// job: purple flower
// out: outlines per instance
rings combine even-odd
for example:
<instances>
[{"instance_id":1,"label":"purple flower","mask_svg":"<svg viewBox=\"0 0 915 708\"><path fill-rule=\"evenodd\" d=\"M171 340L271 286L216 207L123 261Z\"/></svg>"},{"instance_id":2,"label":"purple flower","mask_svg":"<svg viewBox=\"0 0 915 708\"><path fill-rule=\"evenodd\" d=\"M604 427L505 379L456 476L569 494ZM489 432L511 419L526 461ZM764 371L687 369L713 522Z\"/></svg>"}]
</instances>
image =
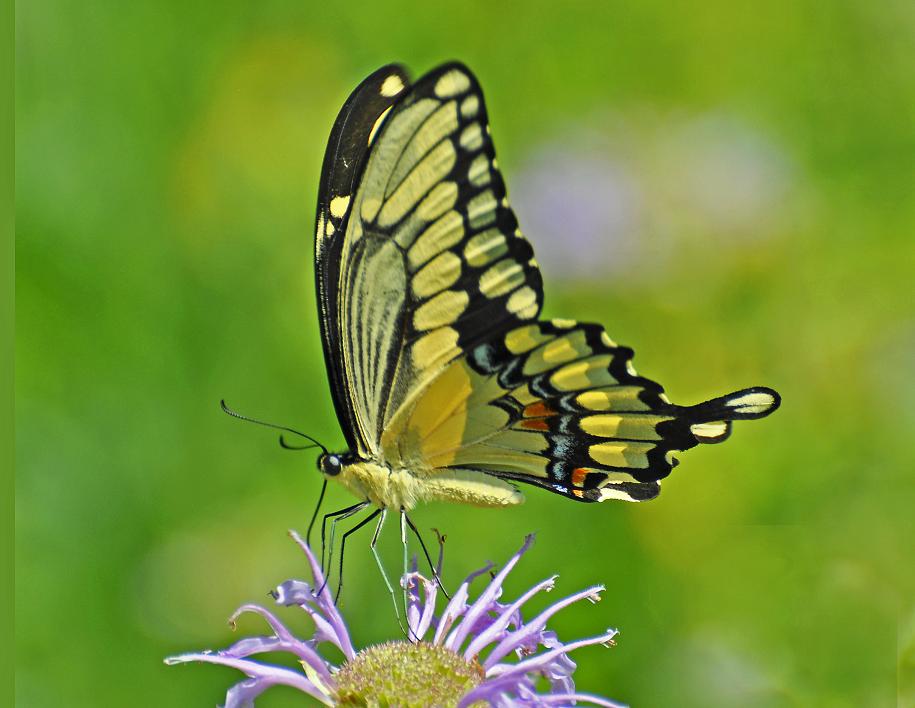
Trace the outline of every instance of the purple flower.
<instances>
[{"instance_id":1,"label":"purple flower","mask_svg":"<svg viewBox=\"0 0 915 708\"><path fill-rule=\"evenodd\" d=\"M249 677L228 689L225 708L252 707L255 698L273 685L289 685L327 705L426 705L467 707L477 705L506 706L568 706L580 702L602 706L620 706L603 698L576 692L572 676L576 666L569 656L573 650L593 644L612 645L616 629L590 638L563 643L546 624L559 610L583 599L596 603L604 586L594 586L566 597L525 622L521 609L535 594L553 589L556 576L543 580L511 603L500 603L503 581L534 541L531 535L471 603L470 586L474 579L491 571L491 564L469 575L453 594L440 614L436 614L437 584L416 571L416 566L400 580L407 593L407 640L392 641L356 652L343 619L334 603L314 554L296 532L289 533L307 555L313 581L289 580L278 586L274 597L279 605L301 607L312 619L316 628L311 640L297 639L270 611L257 605L242 605L229 621L233 626L238 615L248 612L262 616L271 630L271 635L246 638L221 651L183 654L166 659L166 663L205 662L235 667ZM302 671L255 661L251 657L266 652L287 652L295 656ZM332 642L346 659L340 667L330 664L316 649L321 642ZM537 688L542 678L549 687Z\"/></svg>"}]
</instances>

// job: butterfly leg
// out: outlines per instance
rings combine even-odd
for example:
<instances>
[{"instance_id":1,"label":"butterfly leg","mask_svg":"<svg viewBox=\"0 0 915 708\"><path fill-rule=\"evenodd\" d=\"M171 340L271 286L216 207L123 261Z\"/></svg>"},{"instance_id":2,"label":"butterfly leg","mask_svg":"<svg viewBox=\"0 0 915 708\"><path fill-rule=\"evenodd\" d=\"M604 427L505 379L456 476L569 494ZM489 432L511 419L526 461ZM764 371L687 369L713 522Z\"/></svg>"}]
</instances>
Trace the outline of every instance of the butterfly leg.
<instances>
[{"instance_id":1,"label":"butterfly leg","mask_svg":"<svg viewBox=\"0 0 915 708\"><path fill-rule=\"evenodd\" d=\"M400 514L400 532L403 551L403 567L402 578L405 577L410 570L409 565L409 561L407 529L407 514L403 507L401 507ZM405 615L409 618L408 587L406 583L401 583L402 587L403 603Z\"/></svg>"},{"instance_id":2,"label":"butterfly leg","mask_svg":"<svg viewBox=\"0 0 915 708\"><path fill-rule=\"evenodd\" d=\"M386 573L382 562L377 550L377 542L382 528L386 519L387 513L387 509L381 509L379 518L370 546L370 548L392 600L396 617L402 631L406 636L406 631L402 622L395 593L392 585Z\"/></svg>"},{"instance_id":3,"label":"butterfly leg","mask_svg":"<svg viewBox=\"0 0 915 708\"><path fill-rule=\"evenodd\" d=\"M341 540L341 544L338 574L338 586L334 598L335 604L339 598L343 585L344 554L346 541L349 536L363 527L375 518L381 513L381 509L376 509L364 519L343 534Z\"/></svg>"},{"instance_id":4,"label":"butterfly leg","mask_svg":"<svg viewBox=\"0 0 915 708\"><path fill-rule=\"evenodd\" d=\"M427 548L418 530L415 525L403 509L402 512L402 518L413 532L418 540L422 550L433 574L434 580L446 598L450 600L450 596L443 586L440 576L442 566L444 542L444 537L439 534L437 530L435 532L438 538L440 547L439 560L438 564L434 565Z\"/></svg>"},{"instance_id":5,"label":"butterfly leg","mask_svg":"<svg viewBox=\"0 0 915 708\"><path fill-rule=\"evenodd\" d=\"M325 478L312 516L307 529L306 538L306 542L310 547L310 536L314 526L324 498L327 487L327 479ZM322 549L322 563L323 561L323 547Z\"/></svg>"},{"instance_id":6,"label":"butterfly leg","mask_svg":"<svg viewBox=\"0 0 915 708\"><path fill-rule=\"evenodd\" d=\"M361 502L345 508L324 515L323 517L321 529L321 561L322 573L327 569L325 564L327 548L326 539L326 534L327 524L329 520L347 513L359 507L367 502Z\"/></svg>"},{"instance_id":7,"label":"butterfly leg","mask_svg":"<svg viewBox=\"0 0 915 708\"><path fill-rule=\"evenodd\" d=\"M325 515L322 525L322 572L324 572L325 580L321 590L326 584L332 567L333 551L336 524L340 521L352 516L367 506L370 502L364 501L353 505L344 509ZM331 519L331 526L329 548L325 542L325 530L328 519ZM325 548L327 548L327 564L325 569L324 562Z\"/></svg>"}]
</instances>

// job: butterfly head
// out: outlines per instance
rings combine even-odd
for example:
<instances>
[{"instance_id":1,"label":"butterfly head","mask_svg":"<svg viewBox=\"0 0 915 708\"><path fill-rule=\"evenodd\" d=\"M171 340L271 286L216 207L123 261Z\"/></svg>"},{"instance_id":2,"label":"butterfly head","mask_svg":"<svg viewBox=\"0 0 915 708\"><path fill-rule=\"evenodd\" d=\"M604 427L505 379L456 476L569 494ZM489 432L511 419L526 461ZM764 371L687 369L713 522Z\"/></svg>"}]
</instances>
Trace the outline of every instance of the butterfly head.
<instances>
[{"instance_id":1,"label":"butterfly head","mask_svg":"<svg viewBox=\"0 0 915 708\"><path fill-rule=\"evenodd\" d=\"M346 462L346 456L343 454L324 452L318 457L318 467L322 474L328 477L334 477L340 474Z\"/></svg>"}]
</instances>

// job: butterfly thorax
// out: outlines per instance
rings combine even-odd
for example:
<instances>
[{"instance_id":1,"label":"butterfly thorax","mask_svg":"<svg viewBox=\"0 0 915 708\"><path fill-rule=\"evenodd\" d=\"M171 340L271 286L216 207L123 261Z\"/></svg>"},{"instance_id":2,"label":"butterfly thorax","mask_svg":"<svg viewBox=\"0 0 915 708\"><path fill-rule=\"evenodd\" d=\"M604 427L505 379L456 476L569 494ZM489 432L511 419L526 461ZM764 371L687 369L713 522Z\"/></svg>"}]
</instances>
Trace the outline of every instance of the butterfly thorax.
<instances>
[{"instance_id":1,"label":"butterfly thorax","mask_svg":"<svg viewBox=\"0 0 915 708\"><path fill-rule=\"evenodd\" d=\"M335 479L357 497L366 499L379 508L411 510L421 499L418 480L406 470L395 470L385 464L369 461L358 460L344 465Z\"/></svg>"}]
</instances>

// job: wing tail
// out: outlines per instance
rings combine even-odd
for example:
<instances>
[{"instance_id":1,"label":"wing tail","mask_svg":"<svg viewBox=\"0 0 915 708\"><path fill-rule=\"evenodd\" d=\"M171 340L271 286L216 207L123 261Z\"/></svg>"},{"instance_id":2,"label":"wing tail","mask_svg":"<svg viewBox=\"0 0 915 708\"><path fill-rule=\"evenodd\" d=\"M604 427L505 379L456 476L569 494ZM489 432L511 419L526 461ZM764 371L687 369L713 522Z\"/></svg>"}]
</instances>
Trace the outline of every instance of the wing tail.
<instances>
[{"instance_id":1,"label":"wing tail","mask_svg":"<svg viewBox=\"0 0 915 708\"><path fill-rule=\"evenodd\" d=\"M735 420L748 420L766 417L779 407L781 400L778 392L766 387L753 387L734 392L685 409L686 417L690 424L690 431L699 443L708 444L721 443L729 437L731 430L731 422Z\"/></svg>"}]
</instances>

